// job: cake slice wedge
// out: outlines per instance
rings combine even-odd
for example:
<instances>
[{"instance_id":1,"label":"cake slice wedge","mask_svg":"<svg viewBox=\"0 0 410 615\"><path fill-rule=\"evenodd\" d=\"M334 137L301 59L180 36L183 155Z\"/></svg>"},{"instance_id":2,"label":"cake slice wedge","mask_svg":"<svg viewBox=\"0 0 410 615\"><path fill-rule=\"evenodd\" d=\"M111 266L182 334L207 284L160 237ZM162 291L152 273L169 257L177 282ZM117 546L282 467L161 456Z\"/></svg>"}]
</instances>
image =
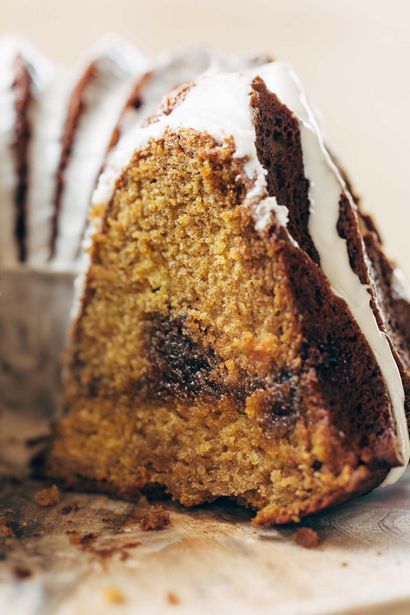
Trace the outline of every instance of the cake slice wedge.
<instances>
[{"instance_id":1,"label":"cake slice wedge","mask_svg":"<svg viewBox=\"0 0 410 615\"><path fill-rule=\"evenodd\" d=\"M169 96L147 126L132 132L101 177L94 198L96 216L86 272L82 279L67 353L65 413L57 425L46 463L48 473L71 485L85 485L126 496L159 484L175 499L188 507L226 496L256 510L255 525L295 521L399 478L409 460L408 416L410 397L409 372L409 303L396 284L401 275L389 264L371 220L361 213L343 176L324 146L322 134L297 77L289 65L277 61L242 73L206 75Z\"/></svg>"}]
</instances>

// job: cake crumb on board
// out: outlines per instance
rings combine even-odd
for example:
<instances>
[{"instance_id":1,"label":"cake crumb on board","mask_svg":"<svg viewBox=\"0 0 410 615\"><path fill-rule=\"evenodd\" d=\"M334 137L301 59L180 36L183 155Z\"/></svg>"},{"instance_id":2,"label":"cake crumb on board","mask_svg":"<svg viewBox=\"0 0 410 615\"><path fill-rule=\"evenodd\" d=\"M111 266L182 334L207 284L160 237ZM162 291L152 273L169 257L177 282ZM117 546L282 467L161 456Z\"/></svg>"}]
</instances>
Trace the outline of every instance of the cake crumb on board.
<instances>
[{"instance_id":1,"label":"cake crumb on board","mask_svg":"<svg viewBox=\"0 0 410 615\"><path fill-rule=\"evenodd\" d=\"M45 507L49 507L54 506L60 502L60 493L59 489L56 484L48 488L44 488L38 491L34 496L34 501L39 505Z\"/></svg>"},{"instance_id":2,"label":"cake crumb on board","mask_svg":"<svg viewBox=\"0 0 410 615\"><path fill-rule=\"evenodd\" d=\"M104 597L106 602L113 605L120 605L125 603L126 599L122 591L117 588L113 587L109 587L104 590Z\"/></svg>"},{"instance_id":3,"label":"cake crumb on board","mask_svg":"<svg viewBox=\"0 0 410 615\"><path fill-rule=\"evenodd\" d=\"M308 527L300 527L295 533L293 538L295 543L305 548L309 549L314 548L318 546L320 542L319 534L314 530Z\"/></svg>"},{"instance_id":4,"label":"cake crumb on board","mask_svg":"<svg viewBox=\"0 0 410 615\"><path fill-rule=\"evenodd\" d=\"M166 596L166 597L168 604L175 606L179 605L181 602L180 597L173 591L169 591Z\"/></svg>"},{"instance_id":5,"label":"cake crumb on board","mask_svg":"<svg viewBox=\"0 0 410 615\"><path fill-rule=\"evenodd\" d=\"M20 566L15 566L13 570L14 577L18 580L25 580L31 577L32 575L32 571L28 568L26 566L22 566L18 565Z\"/></svg>"},{"instance_id":6,"label":"cake crumb on board","mask_svg":"<svg viewBox=\"0 0 410 615\"><path fill-rule=\"evenodd\" d=\"M5 518L0 516L0 537L6 538L11 537L15 535L13 530L8 524L5 519Z\"/></svg>"},{"instance_id":7,"label":"cake crumb on board","mask_svg":"<svg viewBox=\"0 0 410 615\"><path fill-rule=\"evenodd\" d=\"M172 521L171 515L163 506L159 505L153 506L148 504L142 507L136 506L131 512L124 523L124 527L130 527L138 523L143 531L158 531L166 528L170 526Z\"/></svg>"},{"instance_id":8,"label":"cake crumb on board","mask_svg":"<svg viewBox=\"0 0 410 615\"><path fill-rule=\"evenodd\" d=\"M152 506L146 511L142 515L140 519L140 526L143 531L157 531L167 528L171 523L171 516L169 512L165 510L162 506Z\"/></svg>"}]
</instances>

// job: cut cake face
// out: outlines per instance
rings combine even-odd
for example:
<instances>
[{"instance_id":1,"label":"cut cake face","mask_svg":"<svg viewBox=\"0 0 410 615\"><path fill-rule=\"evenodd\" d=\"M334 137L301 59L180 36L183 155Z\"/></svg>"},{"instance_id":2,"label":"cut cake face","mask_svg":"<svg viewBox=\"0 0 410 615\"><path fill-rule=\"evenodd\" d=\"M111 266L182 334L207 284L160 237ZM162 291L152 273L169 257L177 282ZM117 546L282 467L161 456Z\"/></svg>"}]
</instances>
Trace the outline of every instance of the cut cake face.
<instances>
[{"instance_id":1,"label":"cut cake face","mask_svg":"<svg viewBox=\"0 0 410 615\"><path fill-rule=\"evenodd\" d=\"M243 72L207 74L172 95L144 128L134 128L110 157L95 194L95 217L87 272L83 276L67 355L65 415L58 424L47 460L47 471L68 484L86 485L125 495L159 484L180 503L193 506L224 495L258 510L255 524L286 523L363 493L383 482L395 482L409 461L409 441L406 417L410 410L409 347L410 306L399 284L400 275L385 257L372 221L361 213L340 170L324 146L322 134L296 75L287 64L275 62Z\"/></svg>"}]
</instances>

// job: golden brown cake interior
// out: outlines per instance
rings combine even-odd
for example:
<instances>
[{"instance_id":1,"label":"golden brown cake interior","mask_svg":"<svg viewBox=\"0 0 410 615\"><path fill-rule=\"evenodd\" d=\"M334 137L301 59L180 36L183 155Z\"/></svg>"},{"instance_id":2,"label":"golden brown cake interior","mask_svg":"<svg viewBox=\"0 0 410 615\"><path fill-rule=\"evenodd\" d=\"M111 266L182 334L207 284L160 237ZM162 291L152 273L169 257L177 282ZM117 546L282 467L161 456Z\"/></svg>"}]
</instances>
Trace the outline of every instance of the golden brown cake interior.
<instances>
[{"instance_id":1,"label":"golden brown cake interior","mask_svg":"<svg viewBox=\"0 0 410 615\"><path fill-rule=\"evenodd\" d=\"M301 316L292 287L283 243L257 233L248 207L242 206L247 187L240 160L233 158L233 143L218 146L211 137L184 129L177 134L169 133L139 153L123 175L105 218L103 230L96 238L82 314L72 331L66 401L71 411L62 419L52 447L48 471L69 483L86 479L102 487L127 494L153 483L160 483L176 499L188 506L229 495L260 510L259 523L288 521L342 499L368 476L368 467L360 465L357 454L341 441L325 402L316 372L302 361L304 339Z\"/></svg>"}]
</instances>

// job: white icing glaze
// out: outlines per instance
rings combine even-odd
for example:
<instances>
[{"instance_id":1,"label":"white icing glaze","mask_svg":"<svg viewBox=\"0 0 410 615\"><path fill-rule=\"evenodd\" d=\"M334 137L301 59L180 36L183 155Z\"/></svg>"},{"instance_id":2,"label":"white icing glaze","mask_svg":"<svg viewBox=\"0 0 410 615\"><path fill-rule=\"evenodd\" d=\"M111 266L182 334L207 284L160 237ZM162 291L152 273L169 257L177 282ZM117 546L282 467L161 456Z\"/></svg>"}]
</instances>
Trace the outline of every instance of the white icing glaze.
<instances>
[{"instance_id":1,"label":"white icing glaze","mask_svg":"<svg viewBox=\"0 0 410 615\"><path fill-rule=\"evenodd\" d=\"M104 160L113 132L121 112L135 82L148 67L148 62L135 48L116 35L108 35L98 42L86 59L81 62L82 71L76 69L72 87L77 83L78 77L91 62L95 62L97 67L97 76L91 79L84 92L85 106L75 133L73 146L64 175L64 186L61 201L55 257L52 262L52 267L56 269L69 269L73 267L84 228L91 196Z\"/></svg>"},{"instance_id":2,"label":"white icing glaze","mask_svg":"<svg viewBox=\"0 0 410 615\"><path fill-rule=\"evenodd\" d=\"M115 149L123 149L123 139L126 139L128 134L141 126L144 122L157 108L164 96L182 84L186 84L202 74L212 75L222 72L229 72L246 69L257 64L257 56L252 57L231 55L227 56L220 55L207 48L199 47L191 47L182 49L171 54L164 54L159 56L141 88L142 105L137 109L129 107L124 110L119 126L121 137Z\"/></svg>"},{"instance_id":3,"label":"white icing glaze","mask_svg":"<svg viewBox=\"0 0 410 615\"><path fill-rule=\"evenodd\" d=\"M274 213L277 221L281 226L286 227L288 222L288 211L287 207L279 205L275 197L266 197L260 201L254 206L255 228L258 232L261 232L269 226L272 222L272 213Z\"/></svg>"},{"instance_id":4,"label":"white icing glaze","mask_svg":"<svg viewBox=\"0 0 410 615\"><path fill-rule=\"evenodd\" d=\"M144 128L132 131L110 158L108 167L102 175L93 198L95 204L108 202L112 195L116 179L131 159L134 151L142 149L150 140L161 138L167 130L176 131L182 128L189 128L210 134L220 143L233 136L236 148L235 156L244 159L246 175L254 182L246 201L253 203L256 228L262 230L270 223L270 217L274 211L281 225L287 222L287 212L278 209L276 201L267 199L265 172L257 158L255 146L255 133L250 106L251 82L256 75L260 75L268 87L299 119L306 177L310 183L309 197L311 205L310 209L309 230L321 260L321 266L334 292L344 299L362 331L376 359L385 382L392 406L396 430L398 453L403 462L401 466L391 470L384 484L390 484L398 479L408 464L410 452L409 437L404 407L404 393L402 381L386 335L379 328L370 303L370 293L350 267L346 242L338 235L337 228L340 196L343 190L355 209L354 204L338 171L325 148L321 132L298 79L289 65L278 61L241 74L219 74L200 78L181 103L167 116L160 116L157 121Z\"/></svg>"},{"instance_id":5,"label":"white icing glaze","mask_svg":"<svg viewBox=\"0 0 410 615\"><path fill-rule=\"evenodd\" d=\"M156 109L164 96L179 85L187 83L214 65L215 57L210 50L203 48L190 48L171 55L167 54L160 56L142 85L141 94L142 104L138 109L127 106L124 110L119 126L121 137L116 147L122 150L122 140L132 131L139 127Z\"/></svg>"}]
</instances>

